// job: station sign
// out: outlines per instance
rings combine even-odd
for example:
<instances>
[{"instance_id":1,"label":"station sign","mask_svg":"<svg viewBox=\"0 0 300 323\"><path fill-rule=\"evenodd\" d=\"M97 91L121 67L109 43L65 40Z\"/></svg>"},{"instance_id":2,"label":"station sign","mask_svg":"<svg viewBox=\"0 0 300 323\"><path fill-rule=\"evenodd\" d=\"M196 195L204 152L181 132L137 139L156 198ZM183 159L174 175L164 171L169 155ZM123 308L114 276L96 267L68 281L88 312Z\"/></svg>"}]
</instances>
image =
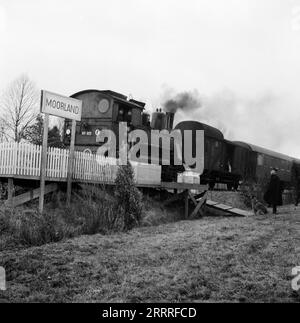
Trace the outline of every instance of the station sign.
<instances>
[{"instance_id":1,"label":"station sign","mask_svg":"<svg viewBox=\"0 0 300 323\"><path fill-rule=\"evenodd\" d=\"M42 90L41 112L44 113L64 118L79 121L81 120L82 108L82 101L72 98L53 93L48 91Z\"/></svg>"},{"instance_id":2,"label":"station sign","mask_svg":"<svg viewBox=\"0 0 300 323\"><path fill-rule=\"evenodd\" d=\"M40 189L39 210L41 214L43 211L44 203L45 187L47 164L48 140L49 116L50 115L61 117L67 119L71 119L72 121L71 139L68 163L67 182L67 204L70 205L71 198L72 182L72 176L73 172L75 155L74 152L75 143L76 121L81 121L82 109L82 102L83 101L53 93L48 91L42 90L41 93L41 112L45 114L43 132L43 138L41 160Z\"/></svg>"}]
</instances>

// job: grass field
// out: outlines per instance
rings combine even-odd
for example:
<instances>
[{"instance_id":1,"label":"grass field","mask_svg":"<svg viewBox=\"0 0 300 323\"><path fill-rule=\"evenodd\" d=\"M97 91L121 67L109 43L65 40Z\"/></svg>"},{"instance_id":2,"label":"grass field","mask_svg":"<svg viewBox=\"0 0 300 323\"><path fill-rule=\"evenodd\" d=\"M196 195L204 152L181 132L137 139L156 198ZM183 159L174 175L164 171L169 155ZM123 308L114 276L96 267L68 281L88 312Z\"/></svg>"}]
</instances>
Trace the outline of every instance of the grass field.
<instances>
[{"instance_id":1,"label":"grass field","mask_svg":"<svg viewBox=\"0 0 300 323\"><path fill-rule=\"evenodd\" d=\"M276 217L271 215L246 218L216 218L208 217L203 219L135 229L127 233L102 236L103 235L83 236L61 242L27 249L4 251L0 253L0 265L5 267L7 275L7 291L0 292L0 301L15 302L225 302L300 302L300 294L291 289L292 268L300 264L300 208L285 207Z\"/></svg>"}]
</instances>

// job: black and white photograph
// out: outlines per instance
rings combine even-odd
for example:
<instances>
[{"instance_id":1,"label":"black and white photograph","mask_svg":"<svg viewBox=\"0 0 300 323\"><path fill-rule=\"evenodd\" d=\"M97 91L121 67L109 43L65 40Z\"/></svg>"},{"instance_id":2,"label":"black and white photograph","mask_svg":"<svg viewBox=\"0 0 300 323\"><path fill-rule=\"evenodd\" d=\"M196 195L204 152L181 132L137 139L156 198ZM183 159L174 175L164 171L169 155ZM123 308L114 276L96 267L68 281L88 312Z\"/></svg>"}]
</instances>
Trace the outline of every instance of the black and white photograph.
<instances>
[{"instance_id":1,"label":"black and white photograph","mask_svg":"<svg viewBox=\"0 0 300 323\"><path fill-rule=\"evenodd\" d=\"M98 320L201 319L201 307L208 303L300 303L300 0L37 0L0 0L0 313L8 303L92 303L96 306L87 313ZM75 317L79 307L69 312Z\"/></svg>"}]
</instances>

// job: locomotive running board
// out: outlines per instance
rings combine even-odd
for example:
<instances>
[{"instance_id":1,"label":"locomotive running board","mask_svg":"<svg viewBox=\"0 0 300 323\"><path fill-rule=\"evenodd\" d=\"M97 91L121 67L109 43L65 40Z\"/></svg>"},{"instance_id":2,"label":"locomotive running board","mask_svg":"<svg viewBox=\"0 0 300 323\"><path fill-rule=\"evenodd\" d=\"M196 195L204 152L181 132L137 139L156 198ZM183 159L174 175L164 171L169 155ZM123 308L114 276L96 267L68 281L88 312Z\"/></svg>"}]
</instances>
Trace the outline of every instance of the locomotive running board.
<instances>
[{"instance_id":1,"label":"locomotive running board","mask_svg":"<svg viewBox=\"0 0 300 323\"><path fill-rule=\"evenodd\" d=\"M209 200L207 200L206 203L207 207L220 211L223 211L224 213L228 213L232 215L245 217L252 216L253 216L253 213L249 211L247 211L232 207L232 206L225 205L221 203L216 202Z\"/></svg>"}]
</instances>

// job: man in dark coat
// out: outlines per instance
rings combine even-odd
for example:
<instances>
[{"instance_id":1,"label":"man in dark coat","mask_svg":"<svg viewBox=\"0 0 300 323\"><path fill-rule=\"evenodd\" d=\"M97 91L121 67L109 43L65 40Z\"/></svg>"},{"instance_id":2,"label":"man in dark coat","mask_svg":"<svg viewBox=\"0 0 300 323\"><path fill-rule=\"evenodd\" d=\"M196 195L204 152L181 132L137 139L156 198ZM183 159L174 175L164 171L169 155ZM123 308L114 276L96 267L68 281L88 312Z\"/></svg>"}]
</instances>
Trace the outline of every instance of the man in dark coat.
<instances>
[{"instance_id":1,"label":"man in dark coat","mask_svg":"<svg viewBox=\"0 0 300 323\"><path fill-rule=\"evenodd\" d=\"M282 186L279 178L277 175L277 171L278 170L274 169L271 172L271 178L268 187L267 191L264 196L265 201L270 205L273 207L273 214L277 214L277 207L278 205L282 205Z\"/></svg>"}]
</instances>

